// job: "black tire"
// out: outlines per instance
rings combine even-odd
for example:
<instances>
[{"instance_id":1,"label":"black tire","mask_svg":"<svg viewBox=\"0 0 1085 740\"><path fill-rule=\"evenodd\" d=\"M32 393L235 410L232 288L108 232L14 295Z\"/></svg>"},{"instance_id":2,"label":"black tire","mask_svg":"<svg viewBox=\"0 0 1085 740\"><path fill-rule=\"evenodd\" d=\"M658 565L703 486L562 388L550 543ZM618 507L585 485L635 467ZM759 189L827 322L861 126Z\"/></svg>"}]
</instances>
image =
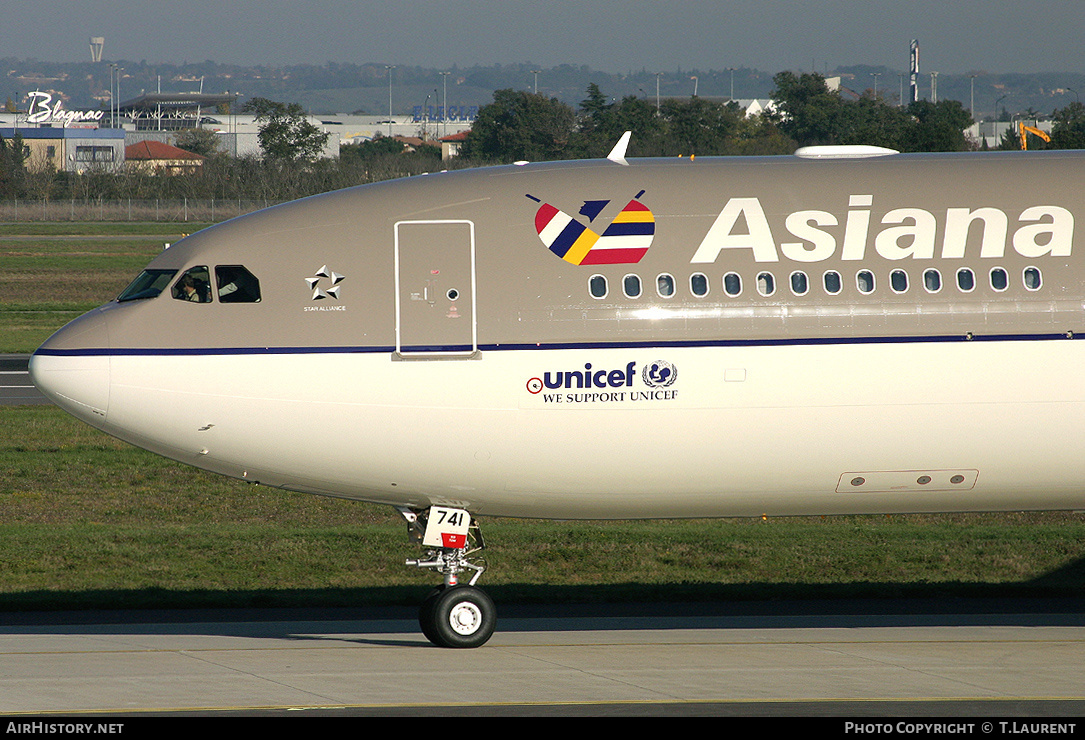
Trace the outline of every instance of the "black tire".
<instances>
[{"instance_id":1,"label":"black tire","mask_svg":"<svg viewBox=\"0 0 1085 740\"><path fill-rule=\"evenodd\" d=\"M493 634L496 624L496 609L488 595L480 589L470 586L457 586L443 589L439 594L428 596L422 607L429 603L431 608L428 613L424 610L420 615L424 635L437 646L451 648L474 648L485 644Z\"/></svg>"},{"instance_id":2,"label":"black tire","mask_svg":"<svg viewBox=\"0 0 1085 740\"><path fill-rule=\"evenodd\" d=\"M419 613L419 623L423 634L431 643L438 644L438 637L434 628L435 620L434 615L434 605L440 595L446 590L447 586L443 584L432 589L423 600L420 606Z\"/></svg>"}]
</instances>

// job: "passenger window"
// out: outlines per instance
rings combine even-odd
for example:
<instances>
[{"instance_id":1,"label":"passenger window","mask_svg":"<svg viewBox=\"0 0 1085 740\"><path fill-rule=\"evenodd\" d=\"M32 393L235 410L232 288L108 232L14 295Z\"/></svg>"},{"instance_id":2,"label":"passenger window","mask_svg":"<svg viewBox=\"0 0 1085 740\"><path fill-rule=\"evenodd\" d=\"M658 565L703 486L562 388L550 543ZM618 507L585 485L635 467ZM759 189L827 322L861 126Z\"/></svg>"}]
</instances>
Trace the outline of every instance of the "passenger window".
<instances>
[{"instance_id":1,"label":"passenger window","mask_svg":"<svg viewBox=\"0 0 1085 740\"><path fill-rule=\"evenodd\" d=\"M261 300L259 281L247 268L239 265L215 266L218 300L222 303L255 303Z\"/></svg>"},{"instance_id":2,"label":"passenger window","mask_svg":"<svg viewBox=\"0 0 1085 740\"><path fill-rule=\"evenodd\" d=\"M694 273L690 279L690 290L695 296L702 297L707 295L709 291L709 283L707 277L701 273Z\"/></svg>"},{"instance_id":3,"label":"passenger window","mask_svg":"<svg viewBox=\"0 0 1085 740\"><path fill-rule=\"evenodd\" d=\"M831 295L836 295L840 293L842 289L842 282L840 274L835 271L827 271L823 277L824 288L826 292Z\"/></svg>"},{"instance_id":4,"label":"passenger window","mask_svg":"<svg viewBox=\"0 0 1085 740\"><path fill-rule=\"evenodd\" d=\"M791 289L794 294L798 296L805 295L808 290L808 282L806 273L799 271L791 273L790 279Z\"/></svg>"},{"instance_id":5,"label":"passenger window","mask_svg":"<svg viewBox=\"0 0 1085 740\"><path fill-rule=\"evenodd\" d=\"M903 293L907 291L908 287L908 277L906 272L898 269L892 271L890 277L892 290L897 293Z\"/></svg>"},{"instance_id":6,"label":"passenger window","mask_svg":"<svg viewBox=\"0 0 1085 740\"><path fill-rule=\"evenodd\" d=\"M660 297L670 297L674 295L675 289L674 280L672 276L668 274L661 274L657 276L657 291Z\"/></svg>"},{"instance_id":7,"label":"passenger window","mask_svg":"<svg viewBox=\"0 0 1085 740\"><path fill-rule=\"evenodd\" d=\"M875 287L875 281L873 273L868 270L863 270L857 273L856 278L857 287L860 292L864 294L868 294L874 291Z\"/></svg>"},{"instance_id":8,"label":"passenger window","mask_svg":"<svg viewBox=\"0 0 1085 740\"><path fill-rule=\"evenodd\" d=\"M1024 269L1023 276L1025 288L1031 291L1039 290L1042 284L1041 274L1038 268L1031 267Z\"/></svg>"},{"instance_id":9,"label":"passenger window","mask_svg":"<svg viewBox=\"0 0 1085 740\"><path fill-rule=\"evenodd\" d=\"M940 291L941 285L941 279L939 271L935 269L929 269L924 272L924 286L927 291L931 293L936 293Z\"/></svg>"},{"instance_id":10,"label":"passenger window","mask_svg":"<svg viewBox=\"0 0 1085 740\"><path fill-rule=\"evenodd\" d=\"M999 292L1005 291L1008 286L1008 275L1005 269L996 267L991 270L990 275L990 284L992 289Z\"/></svg>"},{"instance_id":11,"label":"passenger window","mask_svg":"<svg viewBox=\"0 0 1085 740\"><path fill-rule=\"evenodd\" d=\"M632 274L624 276L623 283L623 289L626 297L631 298L636 298L640 296L641 292L641 282L639 276Z\"/></svg>"},{"instance_id":12,"label":"passenger window","mask_svg":"<svg viewBox=\"0 0 1085 740\"><path fill-rule=\"evenodd\" d=\"M763 296L770 296L774 294L775 290L775 283L774 276L768 272L761 272L757 278L757 282L758 292Z\"/></svg>"},{"instance_id":13,"label":"passenger window","mask_svg":"<svg viewBox=\"0 0 1085 740\"><path fill-rule=\"evenodd\" d=\"M726 274L723 279L724 289L728 296L735 297L740 295L742 289L741 282L741 277L736 273L731 272Z\"/></svg>"},{"instance_id":14,"label":"passenger window","mask_svg":"<svg viewBox=\"0 0 1085 740\"><path fill-rule=\"evenodd\" d=\"M211 288L209 271L205 265L188 269L174 285L172 291L172 298L191 302L206 303L211 302Z\"/></svg>"},{"instance_id":15,"label":"passenger window","mask_svg":"<svg viewBox=\"0 0 1085 740\"><path fill-rule=\"evenodd\" d=\"M608 286L606 277L601 275L593 275L589 280L589 290L592 297L597 299L601 299L606 297L608 293Z\"/></svg>"},{"instance_id":16,"label":"passenger window","mask_svg":"<svg viewBox=\"0 0 1085 740\"><path fill-rule=\"evenodd\" d=\"M959 289L963 292L971 292L975 286L975 280L973 271L968 268L960 268L957 273L957 282Z\"/></svg>"}]
</instances>

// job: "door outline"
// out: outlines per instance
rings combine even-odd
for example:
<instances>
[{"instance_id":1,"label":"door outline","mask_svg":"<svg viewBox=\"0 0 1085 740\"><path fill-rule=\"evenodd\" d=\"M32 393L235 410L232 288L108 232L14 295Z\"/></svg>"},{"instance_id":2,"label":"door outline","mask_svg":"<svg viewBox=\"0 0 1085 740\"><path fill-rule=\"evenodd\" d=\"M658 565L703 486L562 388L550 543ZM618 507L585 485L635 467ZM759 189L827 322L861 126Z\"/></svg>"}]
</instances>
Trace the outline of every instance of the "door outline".
<instances>
[{"instance_id":1,"label":"door outline","mask_svg":"<svg viewBox=\"0 0 1085 740\"><path fill-rule=\"evenodd\" d=\"M477 305L475 247L475 227L473 221L466 219L438 219L434 220L407 220L397 221L394 225L395 316L395 355L404 359L429 359L472 358L478 356L477 327ZM444 350L422 351L403 351L402 338L402 299L400 275L400 227L416 225L447 225L450 224L468 225L469 241L469 263L471 300L470 305L471 345L469 350L461 351Z\"/></svg>"}]
</instances>

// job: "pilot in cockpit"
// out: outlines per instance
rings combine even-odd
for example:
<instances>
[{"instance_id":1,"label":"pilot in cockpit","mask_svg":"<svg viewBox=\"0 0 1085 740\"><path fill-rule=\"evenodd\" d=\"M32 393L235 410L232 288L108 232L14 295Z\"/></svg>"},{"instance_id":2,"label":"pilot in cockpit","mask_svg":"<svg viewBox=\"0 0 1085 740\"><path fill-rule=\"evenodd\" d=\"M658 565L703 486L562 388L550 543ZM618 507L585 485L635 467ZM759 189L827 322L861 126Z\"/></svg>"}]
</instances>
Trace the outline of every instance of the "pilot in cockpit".
<instances>
[{"instance_id":1,"label":"pilot in cockpit","mask_svg":"<svg viewBox=\"0 0 1085 740\"><path fill-rule=\"evenodd\" d=\"M200 285L191 273L183 275L174 288L174 297L178 299L194 302L207 302L208 298L205 297L206 292L206 285Z\"/></svg>"}]
</instances>

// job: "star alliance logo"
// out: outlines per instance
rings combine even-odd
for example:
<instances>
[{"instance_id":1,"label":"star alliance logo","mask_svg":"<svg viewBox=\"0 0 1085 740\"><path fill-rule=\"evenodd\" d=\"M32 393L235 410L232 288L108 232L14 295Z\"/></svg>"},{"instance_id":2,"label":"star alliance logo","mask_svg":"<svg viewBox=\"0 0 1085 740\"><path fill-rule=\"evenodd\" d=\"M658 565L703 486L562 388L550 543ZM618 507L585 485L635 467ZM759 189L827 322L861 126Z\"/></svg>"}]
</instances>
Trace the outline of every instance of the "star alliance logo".
<instances>
[{"instance_id":1,"label":"star alliance logo","mask_svg":"<svg viewBox=\"0 0 1085 740\"><path fill-rule=\"evenodd\" d=\"M339 300L340 283L345 279L345 276L329 270L327 265L323 265L312 277L305 278L309 288L312 292L311 300L316 301L331 298ZM322 281L329 280L331 284L325 289L321 289Z\"/></svg>"}]
</instances>

